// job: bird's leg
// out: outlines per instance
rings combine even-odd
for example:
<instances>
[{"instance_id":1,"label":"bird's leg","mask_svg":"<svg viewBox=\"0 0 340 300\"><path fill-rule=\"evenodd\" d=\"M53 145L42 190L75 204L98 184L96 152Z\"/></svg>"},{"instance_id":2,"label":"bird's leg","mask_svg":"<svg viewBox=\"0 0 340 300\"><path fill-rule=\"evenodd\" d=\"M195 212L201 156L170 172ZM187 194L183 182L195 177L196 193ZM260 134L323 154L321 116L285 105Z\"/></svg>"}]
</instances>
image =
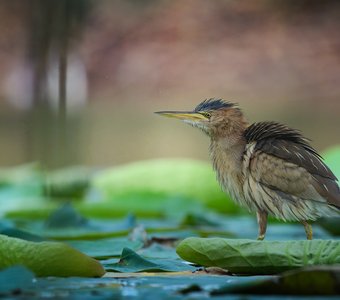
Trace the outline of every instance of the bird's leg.
<instances>
[{"instance_id":1,"label":"bird's leg","mask_svg":"<svg viewBox=\"0 0 340 300\"><path fill-rule=\"evenodd\" d=\"M312 240L313 238L312 224L311 226L307 221L303 221L300 223L302 223L305 229L307 240Z\"/></svg>"},{"instance_id":2,"label":"bird's leg","mask_svg":"<svg viewBox=\"0 0 340 300\"><path fill-rule=\"evenodd\" d=\"M259 210L258 212L257 210L257 219L259 231L258 240L263 240L265 237L267 226L267 221L268 213L264 211Z\"/></svg>"}]
</instances>

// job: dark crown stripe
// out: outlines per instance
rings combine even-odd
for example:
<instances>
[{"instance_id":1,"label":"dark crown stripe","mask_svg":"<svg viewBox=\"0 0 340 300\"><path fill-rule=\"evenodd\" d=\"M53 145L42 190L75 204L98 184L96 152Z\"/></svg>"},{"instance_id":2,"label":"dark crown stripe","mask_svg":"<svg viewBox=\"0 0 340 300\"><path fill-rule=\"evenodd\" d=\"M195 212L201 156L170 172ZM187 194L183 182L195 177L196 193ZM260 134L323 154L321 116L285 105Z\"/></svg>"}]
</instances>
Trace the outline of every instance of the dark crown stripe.
<instances>
[{"instance_id":1,"label":"dark crown stripe","mask_svg":"<svg viewBox=\"0 0 340 300\"><path fill-rule=\"evenodd\" d=\"M207 99L197 105L194 111L196 112L203 111L216 110L226 108L230 108L235 106L235 104L230 102L225 101L221 99L210 98L212 99Z\"/></svg>"}]
</instances>

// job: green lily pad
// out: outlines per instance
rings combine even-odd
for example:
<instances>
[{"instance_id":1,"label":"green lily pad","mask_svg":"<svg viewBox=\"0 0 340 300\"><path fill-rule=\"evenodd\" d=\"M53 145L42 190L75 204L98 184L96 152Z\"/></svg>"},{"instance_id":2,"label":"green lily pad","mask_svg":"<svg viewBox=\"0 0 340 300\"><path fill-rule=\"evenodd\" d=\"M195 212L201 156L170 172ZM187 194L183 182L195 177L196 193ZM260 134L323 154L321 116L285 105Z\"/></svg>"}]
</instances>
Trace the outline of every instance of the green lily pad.
<instances>
[{"instance_id":1,"label":"green lily pad","mask_svg":"<svg viewBox=\"0 0 340 300\"><path fill-rule=\"evenodd\" d=\"M84 202L74 205L84 216L103 218L121 217L131 213L139 217L163 217L165 216L180 219L185 214L190 211L204 211L204 206L200 203L193 199L189 199L183 196L149 194L141 193L137 194L127 194L118 196L109 201L92 203L90 202Z\"/></svg>"},{"instance_id":2,"label":"green lily pad","mask_svg":"<svg viewBox=\"0 0 340 300\"><path fill-rule=\"evenodd\" d=\"M193 263L208 267L212 266L222 268L236 274L275 274L304 266L319 265L328 265L340 263L340 241L332 240L315 240L309 241L305 240L289 241L264 241L225 239L219 238L187 238L180 243L176 250L179 256L183 259Z\"/></svg>"},{"instance_id":3,"label":"green lily pad","mask_svg":"<svg viewBox=\"0 0 340 300\"><path fill-rule=\"evenodd\" d=\"M76 211L70 202L67 202L58 209L52 213L49 217L45 222L45 226L48 228L58 228L79 227L83 227L87 225L88 224L88 220L87 220L81 215Z\"/></svg>"},{"instance_id":4,"label":"green lily pad","mask_svg":"<svg viewBox=\"0 0 340 300\"><path fill-rule=\"evenodd\" d=\"M38 242L45 241L46 239L42 237L16 228L5 228L0 231L0 235L5 235L11 237L22 239L27 241Z\"/></svg>"},{"instance_id":5,"label":"green lily pad","mask_svg":"<svg viewBox=\"0 0 340 300\"><path fill-rule=\"evenodd\" d=\"M74 206L79 213L85 217L99 218L104 219L109 219L126 216L127 214L132 213L139 217L151 218L167 216L173 218L180 219L188 212L195 212L204 211L204 206L200 203L193 199L188 199L184 197L176 196L142 195L129 195L121 196L113 201L87 202L88 201L73 203ZM49 202L45 199L44 199L35 205L30 204L30 207L24 207L24 203L31 199L24 198L20 203L21 204L13 206L12 203L9 208L5 210L5 216L9 218L44 219L53 213L58 207L57 203ZM4 201L4 207L9 206L7 199L11 197L7 195ZM0 205L1 203L1 192L0 194ZM34 198L32 202L37 201Z\"/></svg>"},{"instance_id":6,"label":"green lily pad","mask_svg":"<svg viewBox=\"0 0 340 300\"><path fill-rule=\"evenodd\" d=\"M43 180L41 171L39 165L34 163L30 164L27 164L9 168L0 168L0 188L15 186L18 190L25 190L25 192L35 195L41 195L42 191Z\"/></svg>"},{"instance_id":7,"label":"green lily pad","mask_svg":"<svg viewBox=\"0 0 340 300\"><path fill-rule=\"evenodd\" d=\"M105 272L100 263L94 259L63 243L55 242L32 242L10 237L4 235L0 235L0 269L4 269L16 265L22 265L34 272L36 276L49 276L68 277L72 276L89 277L101 277Z\"/></svg>"},{"instance_id":8,"label":"green lily pad","mask_svg":"<svg viewBox=\"0 0 340 300\"><path fill-rule=\"evenodd\" d=\"M47 239L64 240L79 240L90 239L88 240L96 239L125 236L129 233L130 230L126 228L122 228L119 224L108 224L94 221L90 222L88 226L80 227L56 228L46 228L43 221L33 221L29 223L22 227L24 230Z\"/></svg>"},{"instance_id":9,"label":"green lily pad","mask_svg":"<svg viewBox=\"0 0 340 300\"><path fill-rule=\"evenodd\" d=\"M233 203L220 188L218 184L210 163L206 162L186 159L164 159L158 160L143 161L132 163L111 169L103 171L94 177L93 186L100 192L107 201L111 201L119 204L122 199L135 198L138 202L138 198L142 196L146 200L142 202L147 208L150 204L147 198L152 198L151 203L155 203L156 198L162 206L162 199L166 199L170 197L180 197L184 200L191 199L222 212L231 213L239 212L240 208Z\"/></svg>"},{"instance_id":10,"label":"green lily pad","mask_svg":"<svg viewBox=\"0 0 340 300\"><path fill-rule=\"evenodd\" d=\"M277 295L308 295L312 296L321 295L340 295L340 266L318 266L316 267L308 267L283 273L279 278L261 279L257 279L244 283L229 284L222 287L211 292L212 295L235 294Z\"/></svg>"},{"instance_id":11,"label":"green lily pad","mask_svg":"<svg viewBox=\"0 0 340 300\"><path fill-rule=\"evenodd\" d=\"M95 258L100 259L111 257L115 257L119 256L123 249L127 247L132 249L137 250L143 247L143 243L140 241L132 241L126 238L111 238L109 239L101 239L93 241L68 241L68 244L82 252L90 256Z\"/></svg>"},{"instance_id":12,"label":"green lily pad","mask_svg":"<svg viewBox=\"0 0 340 300\"><path fill-rule=\"evenodd\" d=\"M62 240L83 239L96 239L108 237L113 237L125 235L129 232L129 230L136 226L136 221L134 216L130 215L127 218L119 220L100 220L86 219L74 209L72 205L66 204L52 213L46 221L36 220L35 221L24 219L26 218L15 219L19 227L24 230L43 237L46 238Z\"/></svg>"},{"instance_id":13,"label":"green lily pad","mask_svg":"<svg viewBox=\"0 0 340 300\"><path fill-rule=\"evenodd\" d=\"M150 260L142 257L132 250L128 248L124 248L122 252L120 260L116 263L109 264L105 264L105 268L107 271L126 272L169 272L192 271L195 269L192 266L184 264L183 262L176 260L156 259Z\"/></svg>"},{"instance_id":14,"label":"green lily pad","mask_svg":"<svg viewBox=\"0 0 340 300\"><path fill-rule=\"evenodd\" d=\"M0 169L0 215L4 215L8 212L19 210L25 210L29 209L32 210L50 205L42 195L43 187L43 181L42 176L35 165L28 165L30 166L25 166L8 169Z\"/></svg>"},{"instance_id":15,"label":"green lily pad","mask_svg":"<svg viewBox=\"0 0 340 300\"><path fill-rule=\"evenodd\" d=\"M180 258L179 257L176 252L174 247L166 246L157 243L153 243L153 244L146 248L144 248L138 251L138 253L147 259L156 259L154 258L161 259L172 259L176 260Z\"/></svg>"},{"instance_id":16,"label":"green lily pad","mask_svg":"<svg viewBox=\"0 0 340 300\"><path fill-rule=\"evenodd\" d=\"M333 235L340 236L340 217L325 217L327 218L322 218L318 220L318 224L321 226Z\"/></svg>"},{"instance_id":17,"label":"green lily pad","mask_svg":"<svg viewBox=\"0 0 340 300\"><path fill-rule=\"evenodd\" d=\"M8 208L5 203L5 209L2 209L5 217L10 218L21 218L33 220L40 219L45 219L49 217L59 206L59 204L54 202L54 203L45 198L38 198L34 197L34 198L27 197L18 199L10 197L13 202ZM2 204L1 199L2 194L0 191L0 205ZM28 202L29 206L25 206Z\"/></svg>"},{"instance_id":18,"label":"green lily pad","mask_svg":"<svg viewBox=\"0 0 340 300\"><path fill-rule=\"evenodd\" d=\"M83 198L88 189L90 183L90 179L92 174L92 170L88 168L80 166L75 166L63 169L57 170L46 174L45 179L44 192L46 196L54 198L71 199L78 199Z\"/></svg>"},{"instance_id":19,"label":"green lily pad","mask_svg":"<svg viewBox=\"0 0 340 300\"><path fill-rule=\"evenodd\" d=\"M215 215L214 217L209 216L207 212L199 214L197 213L190 213L186 214L184 218L182 219L181 224L183 226L201 227L205 226L210 227L220 227L221 223L219 223L217 219L216 221Z\"/></svg>"},{"instance_id":20,"label":"green lily pad","mask_svg":"<svg viewBox=\"0 0 340 300\"><path fill-rule=\"evenodd\" d=\"M2 294L8 292L14 291L20 289L29 288L27 287L32 287L34 278L34 274L29 270L26 268L22 266L13 266L8 268L1 271L0 272L0 293Z\"/></svg>"}]
</instances>

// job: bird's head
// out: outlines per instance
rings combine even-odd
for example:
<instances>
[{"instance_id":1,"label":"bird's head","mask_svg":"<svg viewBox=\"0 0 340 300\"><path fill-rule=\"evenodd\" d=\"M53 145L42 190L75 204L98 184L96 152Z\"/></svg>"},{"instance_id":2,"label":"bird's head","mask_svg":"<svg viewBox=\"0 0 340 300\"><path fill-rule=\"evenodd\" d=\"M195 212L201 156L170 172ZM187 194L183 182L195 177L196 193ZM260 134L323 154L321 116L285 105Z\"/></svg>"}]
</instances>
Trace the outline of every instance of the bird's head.
<instances>
[{"instance_id":1,"label":"bird's head","mask_svg":"<svg viewBox=\"0 0 340 300\"><path fill-rule=\"evenodd\" d=\"M182 120L186 123L199 128L212 137L219 136L229 136L240 127L245 126L246 122L241 111L236 104L219 99L212 98L205 100L196 106L193 111L161 111L155 113L163 116L175 118Z\"/></svg>"}]
</instances>

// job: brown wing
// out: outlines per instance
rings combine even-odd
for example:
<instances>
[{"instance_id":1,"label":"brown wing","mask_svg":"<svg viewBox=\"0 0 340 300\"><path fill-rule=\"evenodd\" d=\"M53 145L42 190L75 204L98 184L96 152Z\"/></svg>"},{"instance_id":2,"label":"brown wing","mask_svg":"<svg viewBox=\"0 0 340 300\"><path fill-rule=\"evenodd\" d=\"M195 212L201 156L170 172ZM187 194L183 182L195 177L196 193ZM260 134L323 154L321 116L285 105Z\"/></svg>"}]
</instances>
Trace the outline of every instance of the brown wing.
<instances>
[{"instance_id":1,"label":"brown wing","mask_svg":"<svg viewBox=\"0 0 340 300\"><path fill-rule=\"evenodd\" d=\"M249 166L253 177L259 182L273 189L284 193L288 195L297 196L304 199L319 201L327 201L328 204L340 208L340 192L336 177L331 171L323 162L320 156L309 144L307 140L297 131L278 123L266 122L252 124L246 131L245 136L248 143L254 143L254 145L249 162Z\"/></svg>"}]
</instances>

